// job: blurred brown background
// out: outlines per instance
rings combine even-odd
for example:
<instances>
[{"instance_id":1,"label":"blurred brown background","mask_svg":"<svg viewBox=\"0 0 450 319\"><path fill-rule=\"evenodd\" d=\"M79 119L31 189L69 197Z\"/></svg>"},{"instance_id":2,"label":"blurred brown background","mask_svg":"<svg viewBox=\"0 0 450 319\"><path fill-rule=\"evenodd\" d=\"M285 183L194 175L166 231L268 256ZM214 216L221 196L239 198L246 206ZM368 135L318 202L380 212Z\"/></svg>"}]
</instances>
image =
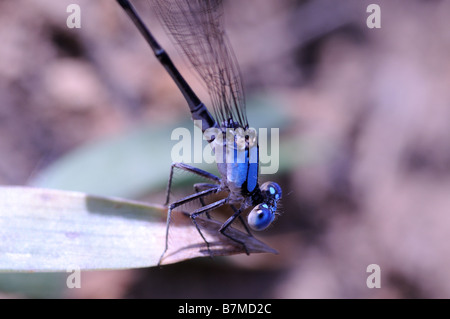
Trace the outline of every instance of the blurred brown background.
<instances>
[{"instance_id":1,"label":"blurred brown background","mask_svg":"<svg viewBox=\"0 0 450 319\"><path fill-rule=\"evenodd\" d=\"M289 126L282 128L281 140L298 141L303 152L293 157L294 163L272 178L281 184L284 192L282 215L269 231L256 235L280 251L279 255L242 256L194 260L161 268L82 273L82 289L64 290L60 296L71 298L350 298L446 298L450 297L450 69L450 5L450 1L270 0L227 0L225 4L226 27L241 67L248 99L261 93L280 103L273 104L273 112L284 112L290 119ZM188 117L185 103L168 76L152 55L140 35L114 1L2 0L0 8L0 184L23 185L66 153L92 140L123 132L144 123L169 123ZM154 18L146 1L134 1L162 45L167 49L190 83L195 81ZM72 2L81 5L82 29L68 29L66 7ZM381 29L368 29L366 8L371 2L381 5ZM367 268L371 263L381 266L381 289L370 289L366 286ZM2 292L3 297L28 296L26 292Z\"/></svg>"}]
</instances>

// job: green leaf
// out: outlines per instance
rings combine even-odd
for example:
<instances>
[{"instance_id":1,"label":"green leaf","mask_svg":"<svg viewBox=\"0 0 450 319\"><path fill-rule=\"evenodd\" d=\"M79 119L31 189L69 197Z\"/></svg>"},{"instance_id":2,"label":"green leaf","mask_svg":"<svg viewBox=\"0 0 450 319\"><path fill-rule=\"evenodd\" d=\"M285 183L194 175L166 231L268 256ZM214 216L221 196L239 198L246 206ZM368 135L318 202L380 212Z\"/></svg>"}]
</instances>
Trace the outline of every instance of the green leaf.
<instances>
[{"instance_id":1,"label":"green leaf","mask_svg":"<svg viewBox=\"0 0 450 319\"><path fill-rule=\"evenodd\" d=\"M82 193L46 189L19 187L0 187L0 271L66 271L74 266L83 270L104 269L118 269L156 266L164 249L166 228L166 208L135 201L86 195ZM207 247L188 215L181 212L174 212L169 235L169 248L160 264L169 264L196 257L209 256ZM217 232L222 223L213 220L197 218L198 222L210 246L211 255L227 255L243 253L243 247ZM276 251L252 237L233 229L231 235L245 242L248 250L252 253L265 252L276 253Z\"/></svg>"},{"instance_id":2,"label":"green leaf","mask_svg":"<svg viewBox=\"0 0 450 319\"><path fill-rule=\"evenodd\" d=\"M174 142L170 139L172 129L160 127L141 127L125 134L99 140L83 145L62 157L42 172L31 182L31 186L76 191L105 196L117 196L127 198L137 198L151 190L166 185L171 163L170 152Z\"/></svg>"}]
</instances>

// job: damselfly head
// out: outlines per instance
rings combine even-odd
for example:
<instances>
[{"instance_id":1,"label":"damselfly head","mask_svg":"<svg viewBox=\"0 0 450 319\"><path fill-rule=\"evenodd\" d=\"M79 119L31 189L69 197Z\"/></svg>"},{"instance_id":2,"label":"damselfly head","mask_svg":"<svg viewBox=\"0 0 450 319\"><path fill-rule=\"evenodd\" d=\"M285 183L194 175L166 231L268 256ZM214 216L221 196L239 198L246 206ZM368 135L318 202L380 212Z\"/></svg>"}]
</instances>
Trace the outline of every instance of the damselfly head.
<instances>
[{"instance_id":1,"label":"damselfly head","mask_svg":"<svg viewBox=\"0 0 450 319\"><path fill-rule=\"evenodd\" d=\"M258 231L263 230L271 224L275 218L276 213L277 209L277 202L281 199L282 193L281 187L277 183L273 182L265 182L261 187L261 191L264 199L263 202L255 206L252 211L248 215L248 223L251 228Z\"/></svg>"}]
</instances>

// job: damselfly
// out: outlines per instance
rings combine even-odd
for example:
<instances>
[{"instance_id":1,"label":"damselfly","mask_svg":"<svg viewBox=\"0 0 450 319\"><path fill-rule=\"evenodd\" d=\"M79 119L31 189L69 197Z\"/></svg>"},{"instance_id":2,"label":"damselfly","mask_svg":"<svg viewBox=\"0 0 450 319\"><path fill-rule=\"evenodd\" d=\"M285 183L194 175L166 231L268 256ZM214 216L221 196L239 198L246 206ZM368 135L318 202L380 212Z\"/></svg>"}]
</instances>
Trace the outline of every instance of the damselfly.
<instances>
[{"instance_id":1,"label":"damselfly","mask_svg":"<svg viewBox=\"0 0 450 319\"><path fill-rule=\"evenodd\" d=\"M132 20L151 47L155 55L175 82L188 104L194 123L199 126L214 151L220 177L184 163L174 163L171 167L166 200L168 210L165 247L160 262L168 248L168 237L172 210L193 200L199 200L202 206L189 214L211 255L209 244L204 237L196 219L200 215L204 214L210 219L209 212L224 205L229 205L234 212L219 229L220 233L243 246L247 254L249 253L244 243L228 234L227 230L237 218L251 237L250 231L240 213L253 206L247 218L248 225L255 230L263 230L271 224L277 214L277 204L282 194L280 186L274 182L267 182L259 186L258 180L259 148L255 131L250 129L247 120L243 90L239 69L232 49L225 34L221 19L223 11L221 0L152 0L153 6L164 26L206 85L215 114L214 118L175 67L165 50L160 46L128 0L117 0ZM174 169L188 171L212 181L193 185L196 193L170 204L170 196ZM204 197L220 192L228 192L226 197L210 204L204 202Z\"/></svg>"}]
</instances>

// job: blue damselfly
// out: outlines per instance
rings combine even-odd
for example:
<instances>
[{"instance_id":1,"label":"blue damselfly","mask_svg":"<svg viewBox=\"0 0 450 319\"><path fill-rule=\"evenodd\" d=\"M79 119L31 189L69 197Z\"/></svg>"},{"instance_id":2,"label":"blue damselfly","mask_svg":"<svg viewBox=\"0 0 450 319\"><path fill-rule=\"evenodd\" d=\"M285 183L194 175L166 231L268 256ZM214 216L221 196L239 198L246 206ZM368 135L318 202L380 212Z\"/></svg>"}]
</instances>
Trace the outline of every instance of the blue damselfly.
<instances>
[{"instance_id":1,"label":"blue damselfly","mask_svg":"<svg viewBox=\"0 0 450 319\"><path fill-rule=\"evenodd\" d=\"M267 182L259 186L258 180L259 148L255 131L250 128L247 120L243 88L239 68L232 49L224 31L221 18L223 12L221 0L152 0L153 8L176 44L197 72L206 85L214 111L214 118L178 71L164 49L160 46L128 0L117 0L132 20L151 47L155 55L170 75L187 101L194 123L199 126L214 151L220 177L184 163L172 163L167 192L166 203L168 210L165 248L161 260L168 248L168 237L172 210L193 200L199 200L202 206L189 214L192 221L205 242L211 255L210 248L195 218L203 214L210 218L209 212L224 205L229 205L235 213L224 222L219 231L225 236L243 245L245 251L249 254L245 244L227 233L228 228L237 218L251 237L250 229L246 225L255 230L263 230L272 223L277 213L277 205L282 193L280 186L274 182ZM207 179L211 182L193 185L196 193L170 204L170 196L174 169L185 170ZM205 204L204 200L206 196L224 191L228 193L226 197L210 204ZM242 219L241 212L253 207L248 215L247 223Z\"/></svg>"}]
</instances>

